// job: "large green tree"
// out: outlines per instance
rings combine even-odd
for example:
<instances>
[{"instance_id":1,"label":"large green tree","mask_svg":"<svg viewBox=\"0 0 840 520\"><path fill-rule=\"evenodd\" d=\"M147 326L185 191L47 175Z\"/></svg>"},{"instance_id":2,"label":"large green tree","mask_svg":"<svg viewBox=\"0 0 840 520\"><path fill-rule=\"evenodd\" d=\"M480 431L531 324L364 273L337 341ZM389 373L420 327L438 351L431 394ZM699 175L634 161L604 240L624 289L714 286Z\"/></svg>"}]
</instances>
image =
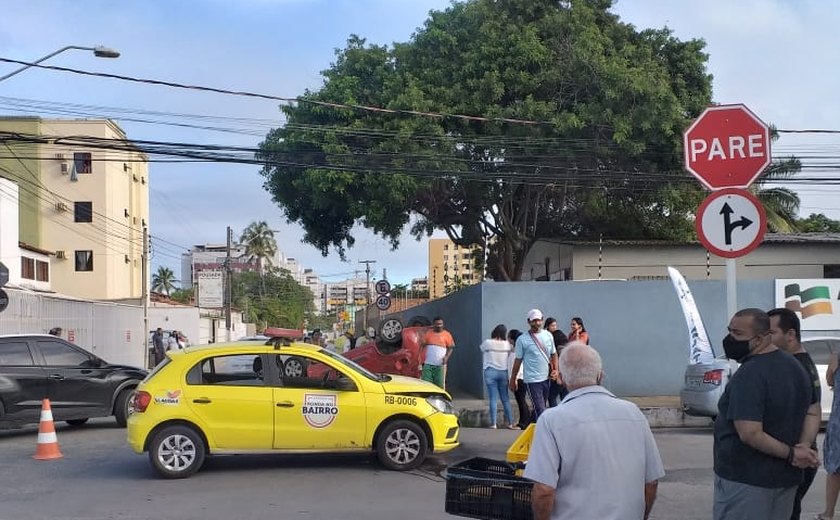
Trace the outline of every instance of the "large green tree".
<instances>
[{"instance_id":1,"label":"large green tree","mask_svg":"<svg viewBox=\"0 0 840 520\"><path fill-rule=\"evenodd\" d=\"M299 328L305 320L311 318L315 311L313 295L310 289L301 285L285 270L269 266L262 275L249 271L233 274L232 289L232 305L242 311L246 322L257 324L260 330L267 326Z\"/></svg>"},{"instance_id":2,"label":"large green tree","mask_svg":"<svg viewBox=\"0 0 840 520\"><path fill-rule=\"evenodd\" d=\"M610 12L610 0L469 0L433 13L408 42L387 46L370 45L354 35L325 72L322 89L306 92L295 105L282 108L288 124L269 133L260 148L266 187L289 220L303 225L306 241L326 254L333 247L343 256L354 243L352 228L358 223L388 239L395 248L406 225L417 238L441 228L459 245L489 245L488 272L497 280L517 280L527 248L540 237L687 238L694 236L690 219L703 193L682 171L680 150L682 129L711 101L711 78L707 72L702 40L678 41L667 29L639 31ZM423 117L414 112L483 115L491 120L443 116ZM398 113L329 106L324 103L381 107ZM523 125L506 119L537 121Z\"/></svg>"}]
</instances>

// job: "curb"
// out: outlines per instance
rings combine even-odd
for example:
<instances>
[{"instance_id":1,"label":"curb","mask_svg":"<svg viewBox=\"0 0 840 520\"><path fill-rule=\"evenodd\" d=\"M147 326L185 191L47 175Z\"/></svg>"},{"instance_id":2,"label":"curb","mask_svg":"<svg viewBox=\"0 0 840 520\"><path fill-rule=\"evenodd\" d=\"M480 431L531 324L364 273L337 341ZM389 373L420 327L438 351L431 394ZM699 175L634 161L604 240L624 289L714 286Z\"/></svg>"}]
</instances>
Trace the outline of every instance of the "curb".
<instances>
[{"instance_id":1,"label":"curb","mask_svg":"<svg viewBox=\"0 0 840 520\"><path fill-rule=\"evenodd\" d=\"M698 417L686 415L680 408L664 406L660 407L639 407L647 419L651 428L688 428L711 427L713 423L712 419L708 417ZM486 407L482 409L460 409L457 413L461 427L476 428L486 428L491 424L489 411ZM503 413L500 409L497 419L499 425L505 424Z\"/></svg>"}]
</instances>

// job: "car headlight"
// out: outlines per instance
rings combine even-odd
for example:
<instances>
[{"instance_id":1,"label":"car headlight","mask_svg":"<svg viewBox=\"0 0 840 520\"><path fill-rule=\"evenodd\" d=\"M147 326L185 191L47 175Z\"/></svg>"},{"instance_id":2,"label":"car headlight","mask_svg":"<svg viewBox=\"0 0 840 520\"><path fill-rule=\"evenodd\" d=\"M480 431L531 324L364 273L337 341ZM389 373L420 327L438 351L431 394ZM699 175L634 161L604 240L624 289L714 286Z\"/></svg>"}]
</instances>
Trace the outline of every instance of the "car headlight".
<instances>
[{"instance_id":1,"label":"car headlight","mask_svg":"<svg viewBox=\"0 0 840 520\"><path fill-rule=\"evenodd\" d=\"M451 402L447 399L441 396L430 396L426 398L427 403L440 412L454 415L455 411L453 407Z\"/></svg>"}]
</instances>

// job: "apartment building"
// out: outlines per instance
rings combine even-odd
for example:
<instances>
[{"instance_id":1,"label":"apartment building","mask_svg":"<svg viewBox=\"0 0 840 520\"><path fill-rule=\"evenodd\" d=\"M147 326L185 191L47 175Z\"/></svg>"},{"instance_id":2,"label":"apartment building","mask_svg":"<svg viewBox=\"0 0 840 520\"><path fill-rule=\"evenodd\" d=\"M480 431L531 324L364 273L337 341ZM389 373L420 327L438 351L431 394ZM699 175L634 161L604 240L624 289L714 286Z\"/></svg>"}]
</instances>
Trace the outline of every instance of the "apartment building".
<instances>
[{"instance_id":1,"label":"apartment building","mask_svg":"<svg viewBox=\"0 0 840 520\"><path fill-rule=\"evenodd\" d=\"M481 269L476 266L476 254L481 258L481 247L463 247L457 245L449 239L439 238L431 238L428 243L428 285L431 299L439 298L457 288L478 283L482 280L483 274Z\"/></svg>"},{"instance_id":2,"label":"apartment building","mask_svg":"<svg viewBox=\"0 0 840 520\"><path fill-rule=\"evenodd\" d=\"M133 146L121 128L114 121L103 119L47 119L36 117L1 117L0 132L4 134L4 153L0 159L0 175L17 183L19 188L19 241L26 249L50 254L48 274L36 262L34 274L37 282L39 273L48 277L53 291L81 298L108 300L138 298L142 296L143 230L149 219L149 177L147 156ZM31 273L30 266L23 265L25 254L20 261L22 278Z\"/></svg>"},{"instance_id":3,"label":"apartment building","mask_svg":"<svg viewBox=\"0 0 840 520\"><path fill-rule=\"evenodd\" d=\"M411 280L410 289L413 292L427 292L429 289L429 280L426 276L421 278L415 278Z\"/></svg>"},{"instance_id":4,"label":"apartment building","mask_svg":"<svg viewBox=\"0 0 840 520\"><path fill-rule=\"evenodd\" d=\"M324 299L323 312L328 313L338 310L343 310L365 305L369 294L372 301L375 293L374 284L367 285L366 278L362 277L356 277L339 282L323 284L324 290Z\"/></svg>"}]
</instances>

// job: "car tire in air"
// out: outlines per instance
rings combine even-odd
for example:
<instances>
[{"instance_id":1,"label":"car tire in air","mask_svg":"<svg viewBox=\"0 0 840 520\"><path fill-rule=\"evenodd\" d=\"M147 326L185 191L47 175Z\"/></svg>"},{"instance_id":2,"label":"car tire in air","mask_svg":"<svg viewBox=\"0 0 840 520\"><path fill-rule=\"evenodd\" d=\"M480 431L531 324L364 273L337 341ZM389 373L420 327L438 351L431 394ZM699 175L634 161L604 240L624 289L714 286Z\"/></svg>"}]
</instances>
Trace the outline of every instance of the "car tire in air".
<instances>
[{"instance_id":1,"label":"car tire in air","mask_svg":"<svg viewBox=\"0 0 840 520\"><path fill-rule=\"evenodd\" d=\"M379 461L388 469L398 471L405 471L414 469L423 463L427 455L428 449L427 437L422 427L413 422L406 420L396 420L386 425L377 438L376 450Z\"/></svg>"},{"instance_id":2,"label":"car tire in air","mask_svg":"<svg viewBox=\"0 0 840 520\"><path fill-rule=\"evenodd\" d=\"M151 464L160 475L169 479L187 478L196 472L203 465L206 447L202 437L193 428L183 425L175 425L163 428L155 434L149 445L149 456Z\"/></svg>"},{"instance_id":3,"label":"car tire in air","mask_svg":"<svg viewBox=\"0 0 840 520\"><path fill-rule=\"evenodd\" d=\"M379 336L380 342L389 345L394 345L401 341L402 337L402 332L404 327L402 322L397 318L389 318L382 321L379 330Z\"/></svg>"},{"instance_id":4,"label":"car tire in air","mask_svg":"<svg viewBox=\"0 0 840 520\"><path fill-rule=\"evenodd\" d=\"M283 365L283 377L306 377L306 361L299 357L293 356L287 359Z\"/></svg>"}]
</instances>

